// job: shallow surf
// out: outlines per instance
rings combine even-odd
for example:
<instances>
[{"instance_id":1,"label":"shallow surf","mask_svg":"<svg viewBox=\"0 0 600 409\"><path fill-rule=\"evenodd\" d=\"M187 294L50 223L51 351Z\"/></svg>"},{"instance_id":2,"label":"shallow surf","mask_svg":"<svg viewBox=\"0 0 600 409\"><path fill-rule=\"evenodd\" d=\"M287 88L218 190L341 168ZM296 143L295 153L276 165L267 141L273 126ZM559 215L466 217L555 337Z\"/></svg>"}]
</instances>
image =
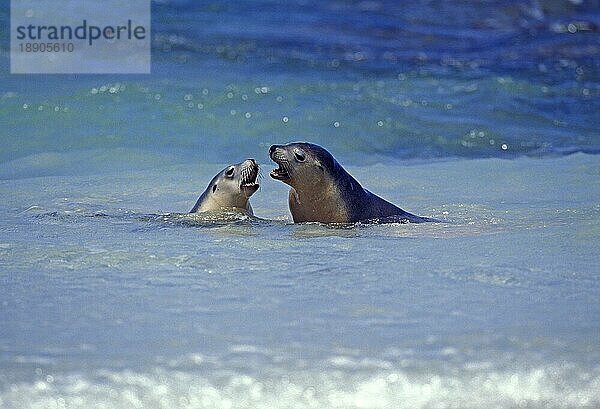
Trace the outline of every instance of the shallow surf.
<instances>
[{"instance_id":1,"label":"shallow surf","mask_svg":"<svg viewBox=\"0 0 600 409\"><path fill-rule=\"evenodd\" d=\"M5 407L81 407L102 403L114 407L258 407L482 407L595 407L600 401L598 393L600 350L597 343L598 289L598 163L595 156L581 154L556 159L463 160L396 166L385 165L350 167L349 171L376 193L417 213L447 219L450 223L360 225L349 228L332 228L317 224L292 225L287 208L286 187L269 179L251 199L257 215L265 220L234 214L215 219L160 211L186 212L213 173L210 167L197 172L190 166L116 175L44 177L0 182L3 198L0 249L2 267L3 309L1 400Z\"/></svg>"}]
</instances>

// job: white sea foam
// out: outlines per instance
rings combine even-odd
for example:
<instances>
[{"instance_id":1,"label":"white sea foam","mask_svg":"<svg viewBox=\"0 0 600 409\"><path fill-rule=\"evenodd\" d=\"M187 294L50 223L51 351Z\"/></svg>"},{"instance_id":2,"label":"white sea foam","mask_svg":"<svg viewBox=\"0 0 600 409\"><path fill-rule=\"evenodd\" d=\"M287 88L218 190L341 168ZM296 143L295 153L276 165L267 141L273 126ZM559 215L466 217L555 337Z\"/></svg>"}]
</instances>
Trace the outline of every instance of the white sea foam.
<instances>
[{"instance_id":1,"label":"white sea foam","mask_svg":"<svg viewBox=\"0 0 600 409\"><path fill-rule=\"evenodd\" d=\"M355 375L336 371L279 373L258 377L237 373L210 374L158 368L149 372L115 371L102 371L92 375L41 375L36 381L4 385L0 394L0 407L9 409L42 408L287 408L515 408L591 408L600 406L600 375L598 371L588 372L562 367L540 367L515 372L463 371L454 375L412 374L399 371L376 372L369 375Z\"/></svg>"}]
</instances>

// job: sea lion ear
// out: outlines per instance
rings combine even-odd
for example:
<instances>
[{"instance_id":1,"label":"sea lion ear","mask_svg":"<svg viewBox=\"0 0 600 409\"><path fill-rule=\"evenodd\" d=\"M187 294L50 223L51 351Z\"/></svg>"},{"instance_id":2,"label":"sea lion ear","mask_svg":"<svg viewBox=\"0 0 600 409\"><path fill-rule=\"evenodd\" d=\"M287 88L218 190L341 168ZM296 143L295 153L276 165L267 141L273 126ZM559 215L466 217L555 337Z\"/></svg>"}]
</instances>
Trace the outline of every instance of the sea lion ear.
<instances>
[{"instance_id":1,"label":"sea lion ear","mask_svg":"<svg viewBox=\"0 0 600 409\"><path fill-rule=\"evenodd\" d=\"M323 166L320 161L316 160L315 159L315 164L320 170L324 172L325 170Z\"/></svg>"},{"instance_id":2,"label":"sea lion ear","mask_svg":"<svg viewBox=\"0 0 600 409\"><path fill-rule=\"evenodd\" d=\"M214 193L217 189L217 184L214 184L212 188L212 192Z\"/></svg>"}]
</instances>

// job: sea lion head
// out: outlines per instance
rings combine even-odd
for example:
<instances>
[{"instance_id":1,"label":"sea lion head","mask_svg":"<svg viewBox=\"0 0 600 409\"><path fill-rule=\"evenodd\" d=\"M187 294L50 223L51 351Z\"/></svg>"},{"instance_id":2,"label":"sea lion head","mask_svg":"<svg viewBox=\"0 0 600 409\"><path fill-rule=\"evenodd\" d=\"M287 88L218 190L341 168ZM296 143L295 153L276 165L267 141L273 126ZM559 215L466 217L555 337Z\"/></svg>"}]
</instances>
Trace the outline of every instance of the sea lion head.
<instances>
[{"instance_id":1,"label":"sea lion head","mask_svg":"<svg viewBox=\"0 0 600 409\"><path fill-rule=\"evenodd\" d=\"M330 178L335 171L337 163L333 156L325 149L318 145L304 142L297 142L284 145L271 145L269 152L270 158L278 164L278 168L271 171L270 176L287 184L296 189L314 188L322 184Z\"/></svg>"},{"instance_id":2,"label":"sea lion head","mask_svg":"<svg viewBox=\"0 0 600 409\"><path fill-rule=\"evenodd\" d=\"M243 162L228 166L217 174L213 178L191 212L199 212L232 208L249 209L249 198L258 190L259 186L257 179L259 172L259 167L257 163L254 159L248 159Z\"/></svg>"},{"instance_id":3,"label":"sea lion head","mask_svg":"<svg viewBox=\"0 0 600 409\"><path fill-rule=\"evenodd\" d=\"M248 159L243 162L229 166L224 169L214 177L209 186L209 190L213 197L219 202L230 204L237 201L244 202L258 190L259 186L257 182L257 178L259 170L259 166L254 159Z\"/></svg>"}]
</instances>

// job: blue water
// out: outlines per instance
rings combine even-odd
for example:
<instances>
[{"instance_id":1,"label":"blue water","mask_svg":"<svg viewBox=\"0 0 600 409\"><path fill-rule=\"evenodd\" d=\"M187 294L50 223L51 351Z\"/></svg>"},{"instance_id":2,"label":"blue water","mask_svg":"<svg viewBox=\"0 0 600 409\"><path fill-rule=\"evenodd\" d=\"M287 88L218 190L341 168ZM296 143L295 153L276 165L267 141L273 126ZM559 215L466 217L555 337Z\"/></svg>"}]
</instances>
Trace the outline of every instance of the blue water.
<instances>
[{"instance_id":1,"label":"blue water","mask_svg":"<svg viewBox=\"0 0 600 409\"><path fill-rule=\"evenodd\" d=\"M121 76L9 75L8 30L0 30L0 353L0 408L201 408L481 408L594 408L600 406L600 244L600 6L597 1L463 2L310 1L292 2L245 1L221 3L166 0L153 2L153 74ZM336 227L291 224L285 185L269 178L268 145L306 139L326 146L364 186L413 213L442 219L443 224ZM226 165L254 156L263 167L262 187L251 199L258 220L229 214L217 219L185 216L213 175ZM8 7L0 7L2 27L9 25Z\"/></svg>"}]
</instances>

